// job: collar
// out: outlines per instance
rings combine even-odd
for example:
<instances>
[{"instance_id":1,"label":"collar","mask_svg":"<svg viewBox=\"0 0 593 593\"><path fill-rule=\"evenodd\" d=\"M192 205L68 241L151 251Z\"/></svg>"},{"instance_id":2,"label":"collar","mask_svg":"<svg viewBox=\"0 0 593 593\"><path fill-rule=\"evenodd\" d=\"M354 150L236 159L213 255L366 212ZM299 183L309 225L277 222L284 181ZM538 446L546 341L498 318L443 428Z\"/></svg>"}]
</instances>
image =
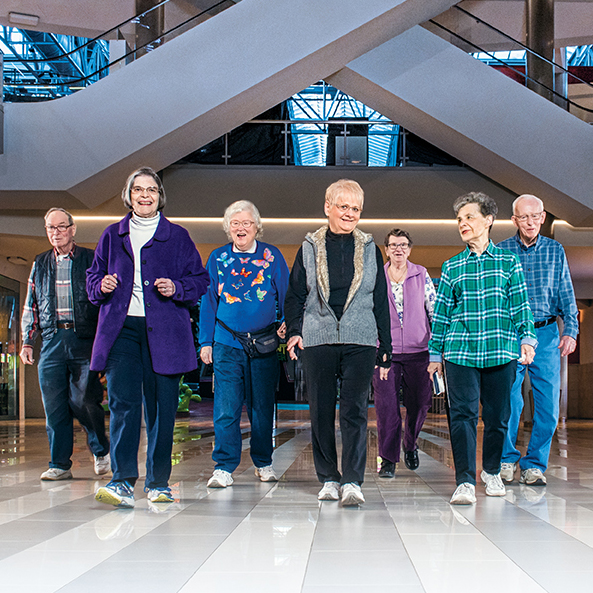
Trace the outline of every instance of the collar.
<instances>
[{"instance_id":1,"label":"collar","mask_svg":"<svg viewBox=\"0 0 593 593\"><path fill-rule=\"evenodd\" d=\"M63 255L58 253L56 249L55 248L53 249L56 262L66 258L69 258L73 260L75 256L76 244L77 243L73 243L73 246L71 250L68 254Z\"/></svg>"},{"instance_id":2,"label":"collar","mask_svg":"<svg viewBox=\"0 0 593 593\"><path fill-rule=\"evenodd\" d=\"M528 246L525 245L521 239L518 230L514 237L513 237L523 251L526 251L532 248L537 248L540 243L540 234L536 237L536 241L532 245Z\"/></svg>"},{"instance_id":3,"label":"collar","mask_svg":"<svg viewBox=\"0 0 593 593\"><path fill-rule=\"evenodd\" d=\"M245 251L241 251L237 249L235 249L234 243L231 242L231 250L233 253L242 254L240 253L249 254L255 254L258 248L258 244L257 240L255 240L253 245L249 250Z\"/></svg>"},{"instance_id":4,"label":"collar","mask_svg":"<svg viewBox=\"0 0 593 593\"><path fill-rule=\"evenodd\" d=\"M161 211L158 225L154 234L152 240L163 241L167 241L170 237L172 224L163 216ZM129 225L132 214L131 210L118 224L117 222L118 233L120 236L129 235Z\"/></svg>"},{"instance_id":5,"label":"collar","mask_svg":"<svg viewBox=\"0 0 593 593\"><path fill-rule=\"evenodd\" d=\"M466 260L469 260L470 257L480 257L485 255L490 257L494 257L494 251L496 247L490 238L486 249L479 256L474 252L470 250L468 245L463 253Z\"/></svg>"}]
</instances>

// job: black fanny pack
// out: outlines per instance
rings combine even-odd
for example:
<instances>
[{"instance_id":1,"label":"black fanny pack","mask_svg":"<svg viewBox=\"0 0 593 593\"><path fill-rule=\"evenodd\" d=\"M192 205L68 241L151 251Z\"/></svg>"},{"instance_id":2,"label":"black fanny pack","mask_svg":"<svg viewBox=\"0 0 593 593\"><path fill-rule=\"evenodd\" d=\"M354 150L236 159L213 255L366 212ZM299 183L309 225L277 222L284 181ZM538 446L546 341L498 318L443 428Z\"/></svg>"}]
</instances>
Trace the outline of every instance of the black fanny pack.
<instances>
[{"instance_id":1,"label":"black fanny pack","mask_svg":"<svg viewBox=\"0 0 593 593\"><path fill-rule=\"evenodd\" d=\"M225 323L218 319L216 321L231 334L234 338L240 342L244 350L250 358L259 357L270 354L276 351L279 345L279 338L277 332L277 325L275 322L264 328L255 332L237 332L228 327Z\"/></svg>"}]
</instances>

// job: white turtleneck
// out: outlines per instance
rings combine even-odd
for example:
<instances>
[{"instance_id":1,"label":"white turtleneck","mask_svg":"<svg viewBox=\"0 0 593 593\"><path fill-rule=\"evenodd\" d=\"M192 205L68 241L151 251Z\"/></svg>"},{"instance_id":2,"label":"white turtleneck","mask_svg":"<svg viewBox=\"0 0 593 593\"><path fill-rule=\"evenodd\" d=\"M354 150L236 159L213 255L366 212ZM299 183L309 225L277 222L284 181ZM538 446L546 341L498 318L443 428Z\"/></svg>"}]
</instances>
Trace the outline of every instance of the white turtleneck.
<instances>
[{"instance_id":1,"label":"white turtleneck","mask_svg":"<svg viewBox=\"0 0 593 593\"><path fill-rule=\"evenodd\" d=\"M133 291L128 310L128 316L145 317L145 313L141 267L141 249L153 237L160 220L160 212L151 218L145 218L139 217L133 214L129 221L130 237L134 259L134 278Z\"/></svg>"}]
</instances>

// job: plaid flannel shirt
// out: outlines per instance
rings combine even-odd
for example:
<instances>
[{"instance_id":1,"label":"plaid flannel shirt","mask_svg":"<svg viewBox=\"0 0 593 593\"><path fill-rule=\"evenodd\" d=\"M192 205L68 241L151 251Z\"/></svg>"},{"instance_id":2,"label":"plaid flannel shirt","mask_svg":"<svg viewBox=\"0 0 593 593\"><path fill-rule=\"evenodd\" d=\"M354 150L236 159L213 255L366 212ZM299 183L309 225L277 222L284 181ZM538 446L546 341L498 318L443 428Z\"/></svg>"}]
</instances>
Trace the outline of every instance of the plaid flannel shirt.
<instances>
[{"instance_id":1,"label":"plaid flannel shirt","mask_svg":"<svg viewBox=\"0 0 593 593\"><path fill-rule=\"evenodd\" d=\"M518 258L511 253L497 247L490 241L486 250L479 256L468 248L444 263L438 289L432 328L432 335L429 345L430 360L439 362L443 359L460 365L483 368L504 364L520 357L520 351L517 335L525 343L535 346L537 342L524 277Z\"/></svg>"}]
</instances>

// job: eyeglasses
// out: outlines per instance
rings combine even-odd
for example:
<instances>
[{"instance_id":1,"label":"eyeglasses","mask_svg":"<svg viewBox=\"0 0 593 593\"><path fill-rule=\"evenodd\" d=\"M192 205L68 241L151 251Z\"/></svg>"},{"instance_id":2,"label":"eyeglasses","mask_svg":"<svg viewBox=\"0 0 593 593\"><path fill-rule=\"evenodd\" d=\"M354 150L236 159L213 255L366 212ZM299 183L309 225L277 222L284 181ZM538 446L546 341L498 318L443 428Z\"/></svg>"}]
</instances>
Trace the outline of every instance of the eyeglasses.
<instances>
[{"instance_id":1,"label":"eyeglasses","mask_svg":"<svg viewBox=\"0 0 593 593\"><path fill-rule=\"evenodd\" d=\"M47 225L45 226L46 232L50 234L55 232L64 233L66 232L68 228L69 228L74 225L72 224L67 225L63 224L57 225L59 226Z\"/></svg>"},{"instance_id":2,"label":"eyeglasses","mask_svg":"<svg viewBox=\"0 0 593 593\"><path fill-rule=\"evenodd\" d=\"M541 218L544 213L543 210L542 212L536 213L530 215L516 216L512 216L519 222L525 222L530 219L531 219L532 222L538 222Z\"/></svg>"},{"instance_id":3,"label":"eyeglasses","mask_svg":"<svg viewBox=\"0 0 593 593\"><path fill-rule=\"evenodd\" d=\"M159 189L156 187L148 187L146 188L138 186L135 186L131 188L131 193L136 194L140 194L146 192L151 196L155 196L159 194Z\"/></svg>"},{"instance_id":4,"label":"eyeglasses","mask_svg":"<svg viewBox=\"0 0 593 593\"><path fill-rule=\"evenodd\" d=\"M236 220L232 220L231 222L230 220L230 227L234 229L238 229L240 227L247 229L251 228L255 223L255 222L250 220L240 221Z\"/></svg>"},{"instance_id":5,"label":"eyeglasses","mask_svg":"<svg viewBox=\"0 0 593 593\"><path fill-rule=\"evenodd\" d=\"M388 244L388 248L395 250L399 249L404 250L408 249L410 245L408 244L410 243L392 243Z\"/></svg>"},{"instance_id":6,"label":"eyeglasses","mask_svg":"<svg viewBox=\"0 0 593 593\"><path fill-rule=\"evenodd\" d=\"M351 210L353 214L357 215L361 213L363 209L356 206L351 206L347 204L335 204L335 207L341 212L345 213Z\"/></svg>"}]
</instances>

